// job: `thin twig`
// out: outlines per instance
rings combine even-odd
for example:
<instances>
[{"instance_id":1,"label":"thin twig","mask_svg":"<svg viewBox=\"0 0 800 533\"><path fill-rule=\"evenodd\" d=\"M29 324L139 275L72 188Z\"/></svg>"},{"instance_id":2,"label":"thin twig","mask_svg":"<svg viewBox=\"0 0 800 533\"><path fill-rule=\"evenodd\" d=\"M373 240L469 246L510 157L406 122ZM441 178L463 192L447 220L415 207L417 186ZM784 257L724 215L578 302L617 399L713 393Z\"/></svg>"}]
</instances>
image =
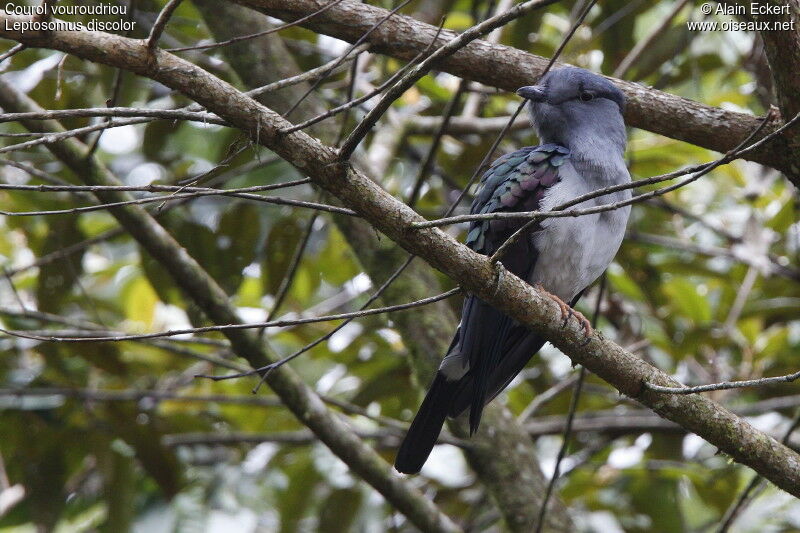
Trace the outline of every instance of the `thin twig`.
<instances>
[{"instance_id":1,"label":"thin twig","mask_svg":"<svg viewBox=\"0 0 800 533\"><path fill-rule=\"evenodd\" d=\"M46 342L118 342L211 332L292 326L362 317L405 310L441 301L460 292L460 288L455 288L442 294L403 304L353 312L291 320L276 320L268 322L262 322L239 324L232 324L179 329L156 333L132 335L86 336L81 337L46 335L28 335L25 331L9 330L0 328L0 332L10 336L24 338Z\"/></svg>"},{"instance_id":2,"label":"thin twig","mask_svg":"<svg viewBox=\"0 0 800 533\"><path fill-rule=\"evenodd\" d=\"M364 33L361 37L348 48L344 54L337 59L327 72L314 82L310 88L286 111L281 115L286 119L300 104L308 95L312 93L327 76L337 67L359 46L367 39L369 35L411 1L412 0L405 0L396 7Z\"/></svg>"},{"instance_id":3,"label":"thin twig","mask_svg":"<svg viewBox=\"0 0 800 533\"><path fill-rule=\"evenodd\" d=\"M396 99L400 97L404 92L431 70L438 61L450 56L471 42L499 27L536 9L552 4L556 0L528 0L505 12L490 18L485 21L470 28L440 47L419 64L394 85L365 117L342 144L338 157L339 161L347 161L358 145Z\"/></svg>"},{"instance_id":4,"label":"thin twig","mask_svg":"<svg viewBox=\"0 0 800 533\"><path fill-rule=\"evenodd\" d=\"M413 208L419 198L423 186L430 172L430 170L436 158L436 154L450 122L463 95L469 83L466 79L461 79L457 89L452 97L448 102L443 112L442 120L432 140L426 156L420 166L411 191L407 204Z\"/></svg>"},{"instance_id":5,"label":"thin twig","mask_svg":"<svg viewBox=\"0 0 800 533\"><path fill-rule=\"evenodd\" d=\"M180 109L160 109L125 107L106 107L104 108L89 108L54 110L49 110L42 112L29 112L0 114L0 123L27 120L43 120L71 118L104 117L143 117L173 120L185 120L220 125L227 124L214 114L200 111L190 111L186 108Z\"/></svg>"},{"instance_id":6,"label":"thin twig","mask_svg":"<svg viewBox=\"0 0 800 533\"><path fill-rule=\"evenodd\" d=\"M349 70L348 82L344 100L346 103L354 98L357 81L360 67L358 57L356 57L353 61ZM336 139L333 144L333 147L337 149L344 138L349 119L351 114L350 109L346 109L341 118L341 122Z\"/></svg>"},{"instance_id":7,"label":"thin twig","mask_svg":"<svg viewBox=\"0 0 800 533\"><path fill-rule=\"evenodd\" d=\"M26 49L27 45L20 43L18 43L6 52L0 55L0 63L4 62L5 60L22 51Z\"/></svg>"},{"instance_id":8,"label":"thin twig","mask_svg":"<svg viewBox=\"0 0 800 533\"><path fill-rule=\"evenodd\" d=\"M154 53L160 38L168 22L176 8L178 7L182 0L170 0L160 12L151 29L151 31L147 40L147 47L150 53Z\"/></svg>"},{"instance_id":9,"label":"thin twig","mask_svg":"<svg viewBox=\"0 0 800 533\"><path fill-rule=\"evenodd\" d=\"M586 374L585 366L581 366L578 374L566 419L562 440L562 444L559 450L554 467L554 472L550 479L541 505L537 524L536 533L540 533L544 525L548 504L560 475L560 467L569 445L572 432L572 427ZM601 305L605 292L607 278L605 272L600 281L596 303L592 320L592 328L596 327L600 312ZM585 14L592 7L593 1L584 13Z\"/></svg>"},{"instance_id":10,"label":"thin twig","mask_svg":"<svg viewBox=\"0 0 800 533\"><path fill-rule=\"evenodd\" d=\"M573 375L566 379L559 381L554 385L542 393L536 395L534 399L527 405L517 418L518 422L522 424L526 423L541 407L549 402L562 392L573 385L579 376Z\"/></svg>"},{"instance_id":11,"label":"thin twig","mask_svg":"<svg viewBox=\"0 0 800 533\"><path fill-rule=\"evenodd\" d=\"M642 386L647 389L657 392L667 394L686 395L720 390L724 390L776 384L791 382L800 379L800 371L794 373L780 376L771 377L749 380L723 382L691 387L666 387L647 382L642 382Z\"/></svg>"},{"instance_id":12,"label":"thin twig","mask_svg":"<svg viewBox=\"0 0 800 533\"><path fill-rule=\"evenodd\" d=\"M752 494L760 484L763 488L763 479L760 475L755 474L735 503L728 508L722 519L719 527L716 533L726 533L743 510L757 494ZM794 419L784 435L781 442L787 444L794 430L800 427L800 410L798 410L795 415Z\"/></svg>"},{"instance_id":13,"label":"thin twig","mask_svg":"<svg viewBox=\"0 0 800 533\"><path fill-rule=\"evenodd\" d=\"M305 16L291 22L280 25L270 29L251 34L235 37L227 40L205 45L198 45L165 49L169 52L177 52L201 50L207 50L225 46L267 35L301 24L311 19L343 1L344 0L334 0L329 3L324 5L319 9Z\"/></svg>"},{"instance_id":14,"label":"thin twig","mask_svg":"<svg viewBox=\"0 0 800 533\"><path fill-rule=\"evenodd\" d=\"M257 369L261 374L261 378L252 392L256 393L270 372L279 367L291 361L329 339L336 333L341 330L351 322L355 318L348 318L329 332L319 337L293 353L270 365ZM413 260L415 256L411 255L406 260L368 299L358 310L365 310L385 292L393 282L397 279Z\"/></svg>"},{"instance_id":15,"label":"thin twig","mask_svg":"<svg viewBox=\"0 0 800 533\"><path fill-rule=\"evenodd\" d=\"M227 189L217 189L205 187L190 187L175 185L166 185L154 184L139 186L74 185L70 184L60 185L29 185L0 183L0 190L40 192L67 192L71 193L86 192L90 193L112 191L143 192L173 192L182 191L187 192L246 193L261 192L293 187L310 183L310 178L302 178L300 179L273 184ZM36 172L35 176L43 179L44 173L23 163L19 163L6 160L2 160L0 163L21 168L27 172Z\"/></svg>"},{"instance_id":16,"label":"thin twig","mask_svg":"<svg viewBox=\"0 0 800 533\"><path fill-rule=\"evenodd\" d=\"M358 216L356 212L346 208L330 205L272 196L268 196L246 193L241 193L212 189L212 190L173 194L166 197L155 197L135 199L96 205L55 210L26 211L12 212L0 210L0 215L12 217L56 215L82 213L115 208L130 205L136 205L207 196L227 196L276 205L286 205L351 216Z\"/></svg>"},{"instance_id":17,"label":"thin twig","mask_svg":"<svg viewBox=\"0 0 800 533\"><path fill-rule=\"evenodd\" d=\"M753 144L742 148L751 139L770 121L770 115L765 116L759 126L736 148L714 161L665 174L599 189L586 194L555 207L551 211L503 212L471 215L462 215L415 223L410 226L416 228L436 227L477 220L530 219L534 222L544 218L565 217L574 217L604 212L639 203L654 197L663 195L695 181L719 166L726 164L757 148L800 121L800 112L793 119ZM638 195L628 200L583 209L565 210L567 208L583 202L615 192L670 180L688 174L693 174L677 184Z\"/></svg>"},{"instance_id":18,"label":"thin twig","mask_svg":"<svg viewBox=\"0 0 800 533\"><path fill-rule=\"evenodd\" d=\"M681 0L674 4L673 8L650 33L645 38L638 41L635 45L619 64L612 75L613 77L622 79L641 56L644 51L649 49L654 42L669 28L673 20L687 4L689 0Z\"/></svg>"},{"instance_id":19,"label":"thin twig","mask_svg":"<svg viewBox=\"0 0 800 533\"><path fill-rule=\"evenodd\" d=\"M288 356L268 365L246 372L237 374L222 376L201 375L195 376L210 379L214 381L219 381L238 378L260 374L261 378L253 392L257 392L260 386L271 372L296 358L333 335L337 331L344 327L344 323L333 331L319 338L303 348ZM409 304L404 304L383 308L387 313L440 301L460 292L460 288L455 288L445 293ZM362 310L351 313L341 314L340 316L351 320L355 318L369 314L377 314L378 309L369 310L362 307ZM384 285L383 289L395 280L390 278ZM370 301L375 301L380 293L379 291L377 294L370 298Z\"/></svg>"},{"instance_id":20,"label":"thin twig","mask_svg":"<svg viewBox=\"0 0 800 533\"><path fill-rule=\"evenodd\" d=\"M106 107L116 107L120 95L125 72L123 68L117 68L115 74L114 83L113 81L111 96L106 102ZM100 130L88 147L86 155L87 159L93 155L99 145L100 140L106 130ZM136 9L136 4L135 0L129 0L127 4L127 17L128 21L134 21ZM125 37L130 37L134 26L132 24L129 29L125 31ZM106 118L104 122L110 122L112 118ZM65 54L62 64L67 57Z\"/></svg>"},{"instance_id":21,"label":"thin twig","mask_svg":"<svg viewBox=\"0 0 800 533\"><path fill-rule=\"evenodd\" d=\"M286 274L282 280L276 293L276 296L272 307L266 316L266 321L268 321L277 314L285 298L288 294L311 236L314 230L314 226L317 220L317 213L312 213L307 223L306 229L291 258Z\"/></svg>"},{"instance_id":22,"label":"thin twig","mask_svg":"<svg viewBox=\"0 0 800 533\"><path fill-rule=\"evenodd\" d=\"M292 77L283 79L251 90L246 93L249 96L254 97L269 92L308 81L324 78L331 74L335 73L347 63L354 60L362 53L370 49L370 44L366 43L354 48L348 53L343 56L345 58L338 57L325 64Z\"/></svg>"}]
</instances>

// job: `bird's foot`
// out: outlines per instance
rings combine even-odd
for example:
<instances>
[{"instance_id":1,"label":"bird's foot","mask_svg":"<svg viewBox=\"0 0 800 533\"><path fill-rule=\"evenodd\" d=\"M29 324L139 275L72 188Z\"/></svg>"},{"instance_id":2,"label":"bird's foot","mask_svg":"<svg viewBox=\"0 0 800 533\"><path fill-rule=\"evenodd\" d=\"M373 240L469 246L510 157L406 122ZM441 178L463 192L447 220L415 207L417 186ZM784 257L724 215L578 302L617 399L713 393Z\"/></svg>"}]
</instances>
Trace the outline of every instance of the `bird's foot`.
<instances>
[{"instance_id":1,"label":"bird's foot","mask_svg":"<svg viewBox=\"0 0 800 533\"><path fill-rule=\"evenodd\" d=\"M570 318L575 317L583 328L587 343L589 342L593 329L589 320L581 313L571 307L557 296L546 290L541 284L537 283L536 287L544 293L559 306L563 320L562 329L566 327Z\"/></svg>"}]
</instances>

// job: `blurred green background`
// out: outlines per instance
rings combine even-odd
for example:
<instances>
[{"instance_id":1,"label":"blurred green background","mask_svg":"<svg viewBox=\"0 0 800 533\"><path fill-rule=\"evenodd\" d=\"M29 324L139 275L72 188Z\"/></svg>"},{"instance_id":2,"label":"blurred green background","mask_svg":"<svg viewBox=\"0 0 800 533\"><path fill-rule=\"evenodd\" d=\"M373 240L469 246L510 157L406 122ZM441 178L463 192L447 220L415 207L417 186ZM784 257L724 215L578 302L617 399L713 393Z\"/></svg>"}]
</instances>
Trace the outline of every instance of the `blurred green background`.
<instances>
[{"instance_id":1,"label":"blurred green background","mask_svg":"<svg viewBox=\"0 0 800 533\"><path fill-rule=\"evenodd\" d=\"M410 529L405 519L311 436L265 387L252 397L255 378L218 382L193 378L195 374L228 372L208 361L233 357L220 334L120 343L46 343L0 335L0 531L381 531ZM800 232L797 191L776 170L738 160L659 200L634 206L628 237L608 274L608 292L599 323L602 332L688 384L786 374L797 370L800 352ZM105 211L78 214L0 218L0 326L10 329L73 331L89 329L143 333L208 324L167 275ZM583 529L598 531L711 531L753 475L698 438L653 422L657 418L591 376L579 405L576 433L564 463L560 494ZM167 203L158 219L228 292L245 322L356 310L370 294L371 282L330 217L301 209L217 197ZM676 2L607 0L596 4L561 56L562 61L612 75L633 48L666 19L670 21L621 77L711 105L762 116L771 102L769 74L758 36L746 32L688 32L685 22L704 18L691 3L676 12ZM355 321L290 365L319 393L345 406L345 412L389 461L402 433L394 422L409 422L420 400L406 360L408 345L390 316L377 315ZM261 147L242 145L237 131L175 120L109 129L99 138L97 156L129 185L170 184L205 173L203 182L230 188L276 183L304 177ZM366 142L363 153L383 187L400 199L408 199L433 138L424 118L441 116L460 80L434 71L399 99ZM113 92L117 71L53 51L29 49L4 64L2 78L49 109L102 107ZM415 483L449 514L473 531L504 530L497 511L455 447L440 446ZM415 209L436 218L458 194L496 137L496 132L445 135ZM714 399L747 415L757 427L780 437L800 404L798 385L786 385L712 393ZM565 0L505 26L497 41L549 58L584 3ZM713 152L639 130L631 130L628 158L634 180L715 159ZM536 396L575 373L566 357L548 347L499 399L520 415ZM800 529L800 503L769 486L736 522L735 531L787 531ZM42 146L0 155L0 181L14 185L48 182L7 162L28 164L58 179L74 182L72 174ZM486 3L464 0L418 0L400 11L435 24L446 14L445 28L464 31L487 9ZM301 70L319 66L345 50L344 43L297 27L277 34ZM562 437L541 427L564 419L570 400L569 389L542 406L529 420L544 471L550 474ZM472 83L454 110L466 120L509 116L519 98ZM177 107L192 103L155 82L123 73L117 106ZM171 20L161 46L186 46L215 40L193 2L183 2ZM0 209L10 211L65 209L90 203L75 194L0 191ZM263 338L277 354L286 356L334 328L335 322L266 330ZM364 94L402 66L402 62L371 53L360 58L354 95ZM245 85L220 49L182 55L243 89ZM328 77L313 97L331 107L347 100L349 69ZM136 1L137 38L144 36L163 2ZM297 250L310 230L310 236L281 308L272 310ZM502 153L537 142L529 129L514 129L499 146ZM328 132L349 131L368 107L359 107L346 118L328 118ZM307 184L276 193L296 200L319 201L320 196ZM53 259L48 254L102 235L82 251ZM578 422L599 417L609 425L588 430ZM598 294L593 289L580 306L588 315ZM16 123L4 123L0 133L25 133ZM70 129L91 123L88 118L62 121ZM302 92L290 88L280 94L293 101ZM442 291L455 286L437 272ZM27 139L3 137L4 147ZM463 238L464 225L448 229ZM447 301L458 312L460 299ZM0 54L15 43L2 42Z\"/></svg>"}]
</instances>

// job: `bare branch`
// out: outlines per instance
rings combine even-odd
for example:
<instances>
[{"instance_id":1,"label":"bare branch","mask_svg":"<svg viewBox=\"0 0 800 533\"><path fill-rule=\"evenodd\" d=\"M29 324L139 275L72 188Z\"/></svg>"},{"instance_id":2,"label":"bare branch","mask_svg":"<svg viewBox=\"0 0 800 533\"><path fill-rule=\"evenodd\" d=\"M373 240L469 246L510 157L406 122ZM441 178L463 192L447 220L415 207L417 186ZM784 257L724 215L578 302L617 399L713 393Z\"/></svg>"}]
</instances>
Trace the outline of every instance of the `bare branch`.
<instances>
[{"instance_id":1,"label":"bare branch","mask_svg":"<svg viewBox=\"0 0 800 533\"><path fill-rule=\"evenodd\" d=\"M71 109L59 110L50 110L40 113L10 113L0 114L0 123L27 120L39 120L94 117L144 117L171 120L186 120L219 125L227 125L215 115L206 112L196 111L191 111L187 109L164 109L116 107Z\"/></svg>"},{"instance_id":2,"label":"bare branch","mask_svg":"<svg viewBox=\"0 0 800 533\"><path fill-rule=\"evenodd\" d=\"M203 45L197 45L185 47L170 48L166 50L173 53L186 51L207 50L222 47L271 34L301 24L341 2L343 0L333 0L316 11L297 20L266 30L225 40L220 42Z\"/></svg>"},{"instance_id":3,"label":"bare branch","mask_svg":"<svg viewBox=\"0 0 800 533\"><path fill-rule=\"evenodd\" d=\"M157 197L134 199L82 207L69 208L57 210L28 211L12 212L0 210L0 215L9 216L39 216L83 213L116 208L123 206L144 204L210 196L230 196L270 204L292 206L352 216L358 216L355 212L349 209L330 205L272 196L268 196L211 189L211 190L172 194L165 197Z\"/></svg>"},{"instance_id":4,"label":"bare branch","mask_svg":"<svg viewBox=\"0 0 800 533\"><path fill-rule=\"evenodd\" d=\"M426 74L441 60L454 54L460 49L476 39L513 20L542 7L552 4L555 0L528 0L505 12L492 17L468 29L439 48L397 82L365 117L342 144L339 153L339 161L346 161L361 141L394 101L416 82ZM433 39L433 43L438 39L437 34Z\"/></svg>"},{"instance_id":5,"label":"bare branch","mask_svg":"<svg viewBox=\"0 0 800 533\"><path fill-rule=\"evenodd\" d=\"M757 127L760 121L757 117L744 113L732 112L706 105L627 81L611 79L627 96L626 124L723 153L731 149ZM482 41L474 41L452 56L439 62L437 68L457 76L509 91L514 91L521 86L528 85L539 76L548 63L547 59L507 46L495 45ZM426 47L437 28L406 16L395 16L368 37L374 51L398 58L409 59ZM345 1L303 26L318 32L352 42L387 11L380 8L363 4L357 0ZM783 171L796 184L800 184L800 168L781 137L749 153L746 158ZM284 20L293 20L318 8L315 0L236 0L240 4ZM453 39L456 33L444 30L439 40L443 44ZM764 131L771 131L781 124L773 120Z\"/></svg>"},{"instance_id":6,"label":"bare branch","mask_svg":"<svg viewBox=\"0 0 800 533\"><path fill-rule=\"evenodd\" d=\"M93 335L89 334L79 336L39 335L29 334L24 331L0 329L0 332L10 336L46 342L119 342L213 332L220 332L264 328L292 326L347 319L406 310L443 300L460 292L459 287L441 294L409 303L345 313L317 317L301 318L293 320L278 320L241 324L230 323L232 324L179 329L156 333L132 335ZM259 371L255 370L245 375L252 375ZM239 376L228 376L223 379Z\"/></svg>"},{"instance_id":7,"label":"bare branch","mask_svg":"<svg viewBox=\"0 0 800 533\"><path fill-rule=\"evenodd\" d=\"M313 90L314 91L323 80L337 67L342 64L349 55L359 46L366 41L369 35L411 1L409 0L403 0L400 4L390 11L370 28L365 31L333 64L327 72L321 75L303 95L286 111L282 115L287 118Z\"/></svg>"},{"instance_id":8,"label":"bare branch","mask_svg":"<svg viewBox=\"0 0 800 533\"><path fill-rule=\"evenodd\" d=\"M317 394L287 366L273 373L268 380L269 385L282 399L296 417L307 426L339 457L420 529L435 531L458 531L458 527L429 500L407 482L392 472L388 464L351 431L350 427L327 409ZM170 273L178 287L216 324L234 323L238 318L228 296L219 286L174 240L157 222L138 206L123 206L111 212L133 237ZM129 58L115 65L128 69L132 66L131 60L142 68L171 76L182 76L197 67L187 63L176 70L161 63L163 59L171 54L155 49L155 59L139 41L97 32L54 32L43 34L25 32L26 36L59 40L65 35L89 38L89 42L108 59L121 53ZM72 139L48 145L49 149L82 179L92 184L117 185L119 181L93 157L85 158L86 146ZM239 331L228 331L224 334L229 338L236 353L246 359L255 367L270 362L271 357L255 336ZM0 106L10 111L41 111L33 101L0 80ZM128 200L124 193L107 192L98 195L105 203ZM259 112L250 116L259 122L246 130L256 139L263 126ZM124 40L131 47L106 47L108 38ZM219 101L213 89L198 101L206 104ZM55 132L63 130L61 124L46 121L41 125ZM240 94L220 79L215 81L217 88L230 88L233 96ZM0 11L0 28L4 27L9 15ZM264 134L274 139L275 129L269 127ZM231 99L229 109L239 108L238 103ZM6 36L5 30L0 29L0 36ZM284 138L291 140L296 134ZM296 163L305 164L297 158Z\"/></svg>"},{"instance_id":9,"label":"bare branch","mask_svg":"<svg viewBox=\"0 0 800 533\"><path fill-rule=\"evenodd\" d=\"M645 382L642 383L643 387L656 392L667 394L685 395L706 392L769 385L792 382L800 378L800 371L786 375L749 380L725 382L691 387L667 387Z\"/></svg>"},{"instance_id":10,"label":"bare branch","mask_svg":"<svg viewBox=\"0 0 800 533\"><path fill-rule=\"evenodd\" d=\"M666 374L594 332L587 345L583 328L573 321L564 326L560 311L552 300L508 271L499 277L487 258L468 249L437 229L416 230L410 227L421 218L379 187L366 176L346 165L337 164L337 153L301 132L284 136L277 133L289 124L279 116L198 67L162 51L156 50L157 69L153 68L139 42L108 34L79 32L21 33L2 29L6 20L19 21L25 18L0 14L0 36L10 37L30 45L55 48L90 60L127 68L150 77L193 98L293 164L347 206L358 212L380 231L412 253L419 255L483 300L542 335L576 362L583 365L621 391L707 440L738 461L745 463L788 492L800 496L800 456L709 399L699 395L663 395L640 386L643 381L663 386L677 386L676 382ZM417 501L406 486L401 493L366 463L353 463L365 477L394 498L393 503L421 523L436 524L435 529L445 529L441 515L421 512L422 507L430 511L430 504ZM324 424L314 426L333 449L341 450L342 433L334 433ZM270 377L270 386L288 395L288 371L285 367ZM208 292L205 303L218 322L222 316L212 293L226 298L216 289ZM366 455L363 445L353 436L349 443ZM308 411L295 412L311 425L317 418L307 416ZM160 259L169 263L177 258L167 257L162 250L154 249ZM130 223L128 230L140 239L141 229ZM176 282L184 286L195 281L176 276ZM190 294L204 292L200 287L186 287ZM229 332L240 348L245 345ZM248 349L261 349L248 343Z\"/></svg>"},{"instance_id":11,"label":"bare branch","mask_svg":"<svg viewBox=\"0 0 800 533\"><path fill-rule=\"evenodd\" d=\"M178 7L182 0L169 0L165 6L160 12L156 20L151 29L151 31L147 40L147 47L150 53L152 54L158 45L158 42L170 19L174 11Z\"/></svg>"}]
</instances>

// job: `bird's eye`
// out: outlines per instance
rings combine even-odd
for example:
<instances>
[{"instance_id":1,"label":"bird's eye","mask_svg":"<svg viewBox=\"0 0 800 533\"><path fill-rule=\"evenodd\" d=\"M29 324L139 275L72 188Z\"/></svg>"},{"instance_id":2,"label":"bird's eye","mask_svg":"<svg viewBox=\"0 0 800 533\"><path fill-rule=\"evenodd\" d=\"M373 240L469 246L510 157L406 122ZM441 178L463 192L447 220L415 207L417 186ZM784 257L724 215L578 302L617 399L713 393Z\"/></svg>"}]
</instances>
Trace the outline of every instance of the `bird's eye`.
<instances>
[{"instance_id":1,"label":"bird's eye","mask_svg":"<svg viewBox=\"0 0 800 533\"><path fill-rule=\"evenodd\" d=\"M587 102L593 100L594 96L591 92L586 91L582 91L580 95L580 99L585 102Z\"/></svg>"}]
</instances>

